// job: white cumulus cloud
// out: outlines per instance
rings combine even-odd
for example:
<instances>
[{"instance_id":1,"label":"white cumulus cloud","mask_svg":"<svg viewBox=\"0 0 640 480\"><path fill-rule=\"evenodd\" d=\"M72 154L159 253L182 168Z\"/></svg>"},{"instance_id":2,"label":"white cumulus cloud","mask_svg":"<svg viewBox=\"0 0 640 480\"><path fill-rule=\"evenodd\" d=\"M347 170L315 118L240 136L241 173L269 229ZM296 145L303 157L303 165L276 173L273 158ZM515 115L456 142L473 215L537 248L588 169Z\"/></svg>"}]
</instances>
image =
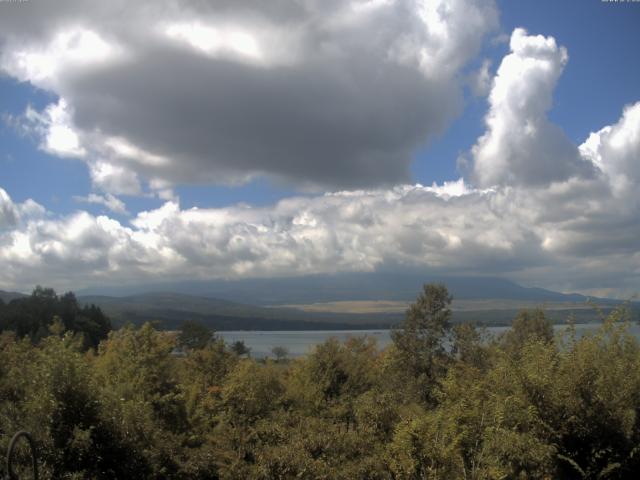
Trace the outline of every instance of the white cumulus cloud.
<instances>
[{"instance_id":1,"label":"white cumulus cloud","mask_svg":"<svg viewBox=\"0 0 640 480\"><path fill-rule=\"evenodd\" d=\"M15 206L7 193L4 189L0 188L0 230L4 228L14 226L17 221L18 215Z\"/></svg>"},{"instance_id":2,"label":"white cumulus cloud","mask_svg":"<svg viewBox=\"0 0 640 480\"><path fill-rule=\"evenodd\" d=\"M502 185L544 185L554 181L563 181L574 175L588 175L590 164L583 161L577 149L559 127L549 122L546 115L552 104L552 93L568 59L565 47L558 46L554 38L528 34L524 29L517 28L512 34L510 44L511 53L504 57L495 76L489 98L489 111L486 117L487 130L472 149L474 165L473 174L478 183L483 186Z\"/></svg>"},{"instance_id":3,"label":"white cumulus cloud","mask_svg":"<svg viewBox=\"0 0 640 480\"><path fill-rule=\"evenodd\" d=\"M616 124L605 127L599 131L591 134L587 140L580 146L580 151L584 157L592 161L609 179L616 194L621 197L633 198L637 192L640 182L640 102L625 107L622 117Z\"/></svg>"},{"instance_id":4,"label":"white cumulus cloud","mask_svg":"<svg viewBox=\"0 0 640 480\"><path fill-rule=\"evenodd\" d=\"M110 194L102 195L92 193L86 196L74 196L74 200L82 203L86 203L102 205L111 211L118 214L127 215L129 214L123 201Z\"/></svg>"}]
</instances>

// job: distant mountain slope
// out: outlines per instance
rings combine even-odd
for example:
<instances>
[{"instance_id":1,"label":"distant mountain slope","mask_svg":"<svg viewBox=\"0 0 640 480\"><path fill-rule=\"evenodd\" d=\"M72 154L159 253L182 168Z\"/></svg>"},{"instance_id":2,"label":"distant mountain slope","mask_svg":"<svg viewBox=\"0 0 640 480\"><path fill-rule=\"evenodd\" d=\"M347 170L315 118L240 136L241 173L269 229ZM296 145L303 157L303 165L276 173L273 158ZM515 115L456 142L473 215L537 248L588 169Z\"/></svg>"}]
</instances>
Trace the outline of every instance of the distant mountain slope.
<instances>
[{"instance_id":1,"label":"distant mountain slope","mask_svg":"<svg viewBox=\"0 0 640 480\"><path fill-rule=\"evenodd\" d=\"M262 313L263 309L259 307L255 307L226 300L221 300L213 298L169 292L150 292L120 297L93 295L79 297L82 302L91 303L114 310L123 310L170 309L204 314L215 312L221 315L232 315L236 314L247 315Z\"/></svg>"},{"instance_id":2,"label":"distant mountain slope","mask_svg":"<svg viewBox=\"0 0 640 480\"><path fill-rule=\"evenodd\" d=\"M597 321L598 313L587 305L588 297L578 294L566 294L539 288L524 287L512 281L494 277L439 276L416 272L412 273L355 273L332 275L320 275L290 278L253 279L230 281L195 281L87 290L79 293L81 302L98 304L117 324L129 321L136 323L158 319L165 328L176 328L186 319L199 320L218 330L241 329L310 329L387 327L402 320L404 308L384 312L368 309L339 311L325 306L331 302L382 302L410 303L415 299L423 284L433 282L445 283L454 297L454 321L473 321L495 325L508 325L519 309L542 305L554 322L564 322L571 314L580 322ZM593 299L607 312L620 301L608 299Z\"/></svg>"},{"instance_id":3,"label":"distant mountain slope","mask_svg":"<svg viewBox=\"0 0 640 480\"><path fill-rule=\"evenodd\" d=\"M110 295L129 295L157 290L161 290L208 297L243 303L249 302L255 305L305 304L325 302L364 300L379 300L412 301L419 292L422 284L432 282L442 282L446 284L455 299L498 299L543 302L585 302L588 298L579 294L566 294L538 288L524 287L506 279L494 277L478 277L448 276L418 273L349 273L333 275L321 275L287 278L252 279L229 281L191 281L158 285L139 286L133 289L121 287L88 290L86 293L102 293Z\"/></svg>"},{"instance_id":4,"label":"distant mountain slope","mask_svg":"<svg viewBox=\"0 0 640 480\"><path fill-rule=\"evenodd\" d=\"M27 295L17 292L11 292L0 290L0 298L3 302L7 303L12 300L14 299L21 298L25 297Z\"/></svg>"},{"instance_id":5,"label":"distant mountain slope","mask_svg":"<svg viewBox=\"0 0 640 480\"><path fill-rule=\"evenodd\" d=\"M84 295L77 298L84 304L95 304L111 317L116 325L130 322L138 324L148 321L158 321L163 328L177 329L184 320L197 320L216 330L240 330L244 329L267 330L306 330L386 327L397 322L402 316L395 314L384 314L374 315L331 313L309 313L294 309L261 307L206 297L166 292L150 292L122 297L99 295Z\"/></svg>"},{"instance_id":6,"label":"distant mountain slope","mask_svg":"<svg viewBox=\"0 0 640 480\"><path fill-rule=\"evenodd\" d=\"M307 330L387 328L400 322L404 317L404 309L399 301L393 309L377 311L365 302L365 309L360 309L362 305L351 306L350 310L338 310L343 304L326 304L300 305L296 308L262 307L200 296L163 292L151 292L123 297L97 296L80 296L79 301L84 304L97 304L110 317L116 326L130 322L138 324L148 321L158 322L162 328L176 329L186 320L197 320L216 330ZM583 302L539 302L527 300L467 299L453 302L453 322L471 321L489 325L508 325L520 309L544 306L548 316L553 322L562 323L571 315L578 322L598 321L598 312ZM603 305L604 313L609 312L614 305Z\"/></svg>"}]
</instances>

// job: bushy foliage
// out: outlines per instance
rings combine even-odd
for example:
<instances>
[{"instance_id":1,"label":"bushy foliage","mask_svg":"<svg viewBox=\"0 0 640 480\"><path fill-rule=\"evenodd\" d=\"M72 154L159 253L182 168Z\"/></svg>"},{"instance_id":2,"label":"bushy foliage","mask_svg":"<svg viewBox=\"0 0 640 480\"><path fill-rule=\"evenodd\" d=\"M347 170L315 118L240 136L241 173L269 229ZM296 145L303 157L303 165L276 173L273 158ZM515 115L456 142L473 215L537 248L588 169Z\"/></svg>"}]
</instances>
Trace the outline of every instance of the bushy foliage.
<instances>
[{"instance_id":1,"label":"bushy foliage","mask_svg":"<svg viewBox=\"0 0 640 480\"><path fill-rule=\"evenodd\" d=\"M211 341L213 337L213 332L206 326L198 322L189 320L182 323L179 336L178 337L178 346L184 349L201 349L207 346Z\"/></svg>"},{"instance_id":2,"label":"bushy foliage","mask_svg":"<svg viewBox=\"0 0 640 480\"><path fill-rule=\"evenodd\" d=\"M597 332L580 337L572 326L556 338L542 311L521 312L505 335L492 340L470 324L449 329L450 297L444 286L427 286L394 335L394 343L382 352L371 339L328 340L305 357L291 360L255 360L215 339L194 343L176 356L177 337L147 325L110 332L96 350L85 350L82 336L69 330L62 316L50 325L37 344L10 331L0 335L0 448L6 448L11 432L28 429L37 440L43 479L380 479L632 479L640 469L640 348L621 309L610 315Z\"/></svg>"}]
</instances>

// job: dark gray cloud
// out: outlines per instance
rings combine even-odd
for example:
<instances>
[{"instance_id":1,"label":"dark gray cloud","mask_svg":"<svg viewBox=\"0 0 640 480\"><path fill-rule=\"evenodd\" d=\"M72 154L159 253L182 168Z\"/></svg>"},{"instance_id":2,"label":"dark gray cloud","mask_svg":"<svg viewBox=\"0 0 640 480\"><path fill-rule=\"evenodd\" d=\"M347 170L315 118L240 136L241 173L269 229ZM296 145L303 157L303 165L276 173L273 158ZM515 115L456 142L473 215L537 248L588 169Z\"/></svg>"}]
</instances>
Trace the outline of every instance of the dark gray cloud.
<instances>
[{"instance_id":1,"label":"dark gray cloud","mask_svg":"<svg viewBox=\"0 0 640 480\"><path fill-rule=\"evenodd\" d=\"M428 137L428 133L442 131L458 102L457 90L447 85L437 85L413 70L400 65L377 72L373 61L351 69L348 76L322 65L302 69L289 67L256 72L260 67L227 61L204 62L190 52L165 50L145 53L142 58L104 72L95 72L76 79L70 87L74 93L75 121L82 129L103 131L126 139L146 151L157 152L172 160L160 165L142 165L137 168L148 178L160 178L180 182L216 182L226 177L230 180L257 173L271 174L298 181L342 187L397 183L408 179L408 168L413 150ZM163 69L167 61L180 75L159 77L150 86L148 79Z\"/></svg>"},{"instance_id":2,"label":"dark gray cloud","mask_svg":"<svg viewBox=\"0 0 640 480\"><path fill-rule=\"evenodd\" d=\"M355 0L347 2L316 1L294 2L109 2L91 3L61 2L54 7L35 2L24 9L3 9L1 66L9 74L49 90L64 98L68 119L65 125L76 134L97 186L112 193L133 192L135 187L119 185L119 180L95 173L99 165L110 164L115 172L127 171L164 185L179 183L238 183L260 174L288 180L303 188L346 188L391 185L408 180L414 151L445 129L462 108L460 70L478 49L485 34L497 25L497 13L492 0L374 1ZM64 147L47 149L64 156ZM113 148L114 143L135 148Z\"/></svg>"}]
</instances>

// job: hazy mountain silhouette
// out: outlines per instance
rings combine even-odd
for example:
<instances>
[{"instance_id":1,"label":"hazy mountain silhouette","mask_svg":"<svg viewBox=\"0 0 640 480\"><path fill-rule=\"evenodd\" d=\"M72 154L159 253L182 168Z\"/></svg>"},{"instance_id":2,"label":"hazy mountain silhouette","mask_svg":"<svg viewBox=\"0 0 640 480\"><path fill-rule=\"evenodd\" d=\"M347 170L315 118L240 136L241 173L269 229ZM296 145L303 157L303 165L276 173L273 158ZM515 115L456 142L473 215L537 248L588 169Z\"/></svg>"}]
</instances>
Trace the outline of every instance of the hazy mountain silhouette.
<instances>
[{"instance_id":1,"label":"hazy mountain silhouette","mask_svg":"<svg viewBox=\"0 0 640 480\"><path fill-rule=\"evenodd\" d=\"M3 302L7 303L14 299L22 298L23 297L27 295L22 293L16 292L12 292L0 290L0 298Z\"/></svg>"},{"instance_id":2,"label":"hazy mountain silhouette","mask_svg":"<svg viewBox=\"0 0 640 480\"><path fill-rule=\"evenodd\" d=\"M579 294L566 294L540 288L524 287L512 281L499 277L441 276L416 273L348 273L344 274L278 278L234 280L191 281L142 285L131 287L106 287L86 289L78 292L83 295L96 294L120 296L162 291L201 296L254 305L302 304L335 301L366 300L386 300L411 301L415 298L423 284L433 282L444 282L455 299L501 299L546 302L584 302L589 298Z\"/></svg>"}]
</instances>

